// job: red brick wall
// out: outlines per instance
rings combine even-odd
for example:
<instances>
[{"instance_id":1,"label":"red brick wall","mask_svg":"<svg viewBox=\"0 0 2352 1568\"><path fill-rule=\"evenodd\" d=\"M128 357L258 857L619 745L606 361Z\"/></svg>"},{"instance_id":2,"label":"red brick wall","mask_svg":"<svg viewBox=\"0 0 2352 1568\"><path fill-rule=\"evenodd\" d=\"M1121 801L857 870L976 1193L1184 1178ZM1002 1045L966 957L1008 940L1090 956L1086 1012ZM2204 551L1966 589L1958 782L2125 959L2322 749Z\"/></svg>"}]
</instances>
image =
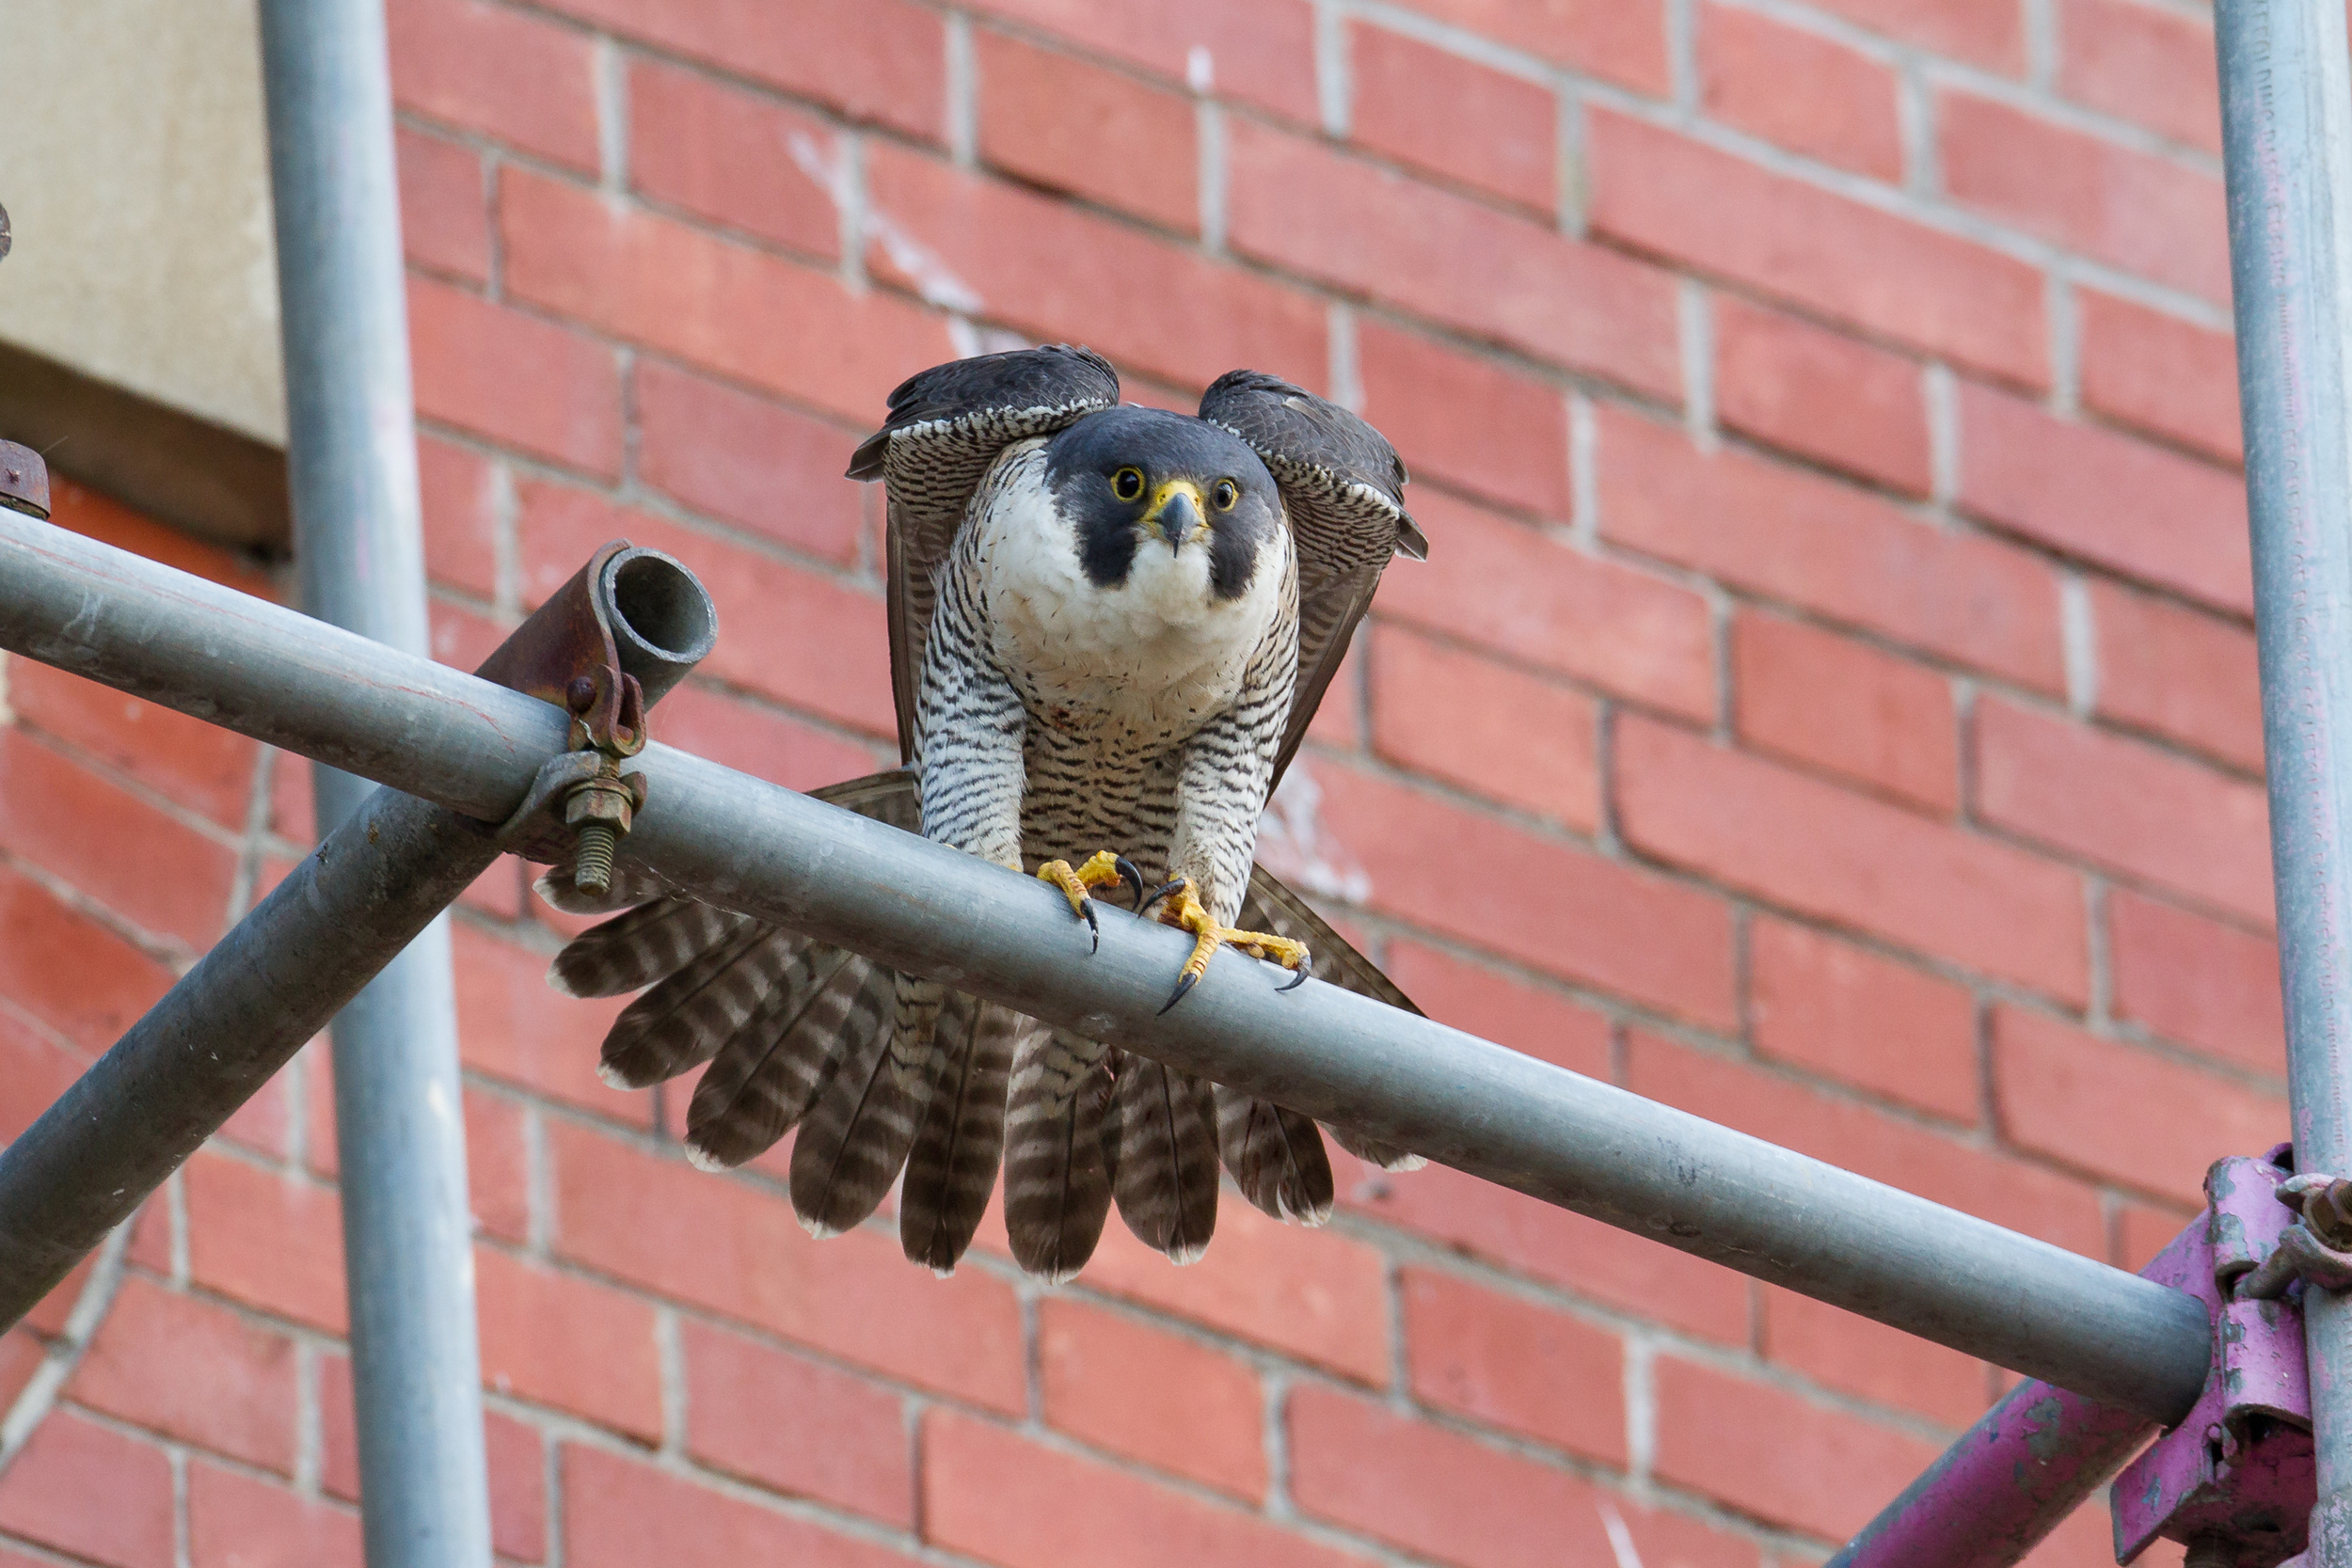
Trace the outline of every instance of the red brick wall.
<instances>
[{"instance_id":1,"label":"red brick wall","mask_svg":"<svg viewBox=\"0 0 2352 1568\"><path fill-rule=\"evenodd\" d=\"M1400 980L1442 1019L2093 1256L2136 1267L2188 1213L2208 1158L2264 1148L2284 1125L2208 22L2193 0L392 0L430 560L445 651L462 663L613 533L677 552L721 598L722 649L663 717L668 739L801 786L888 759L876 496L836 477L898 377L1006 339L1087 341L1120 362L1134 396L1178 403L1234 364L1277 370L1361 406L1406 452L1433 560L1394 569L1267 848L1338 899ZM590 1070L606 1007L557 1001L538 977L562 931L502 867L467 901L457 938L500 1551L572 1568L662 1562L1329 1563L1779 1568L1818 1560L1979 1410L1999 1380L1984 1367L1447 1172L1343 1176L1343 1212L1327 1231L1285 1230L1231 1205L1207 1261L1178 1272L1117 1231L1077 1287L1041 1292L988 1250L944 1284L902 1263L885 1229L816 1245L791 1221L771 1164L720 1180L678 1158L678 1096L614 1095ZM300 1063L149 1207L120 1260L68 1290L99 1326L82 1350L59 1301L0 1349L31 1438L0 1479L0 1560L205 1567L357 1561L331 1128L319 1060ZM12 659L0 745L0 1109L18 1127L296 851L307 834L301 766ZM241 569L68 489L60 520L262 587ZM2101 1562L2102 1519L2086 1515L2037 1564Z\"/></svg>"}]
</instances>

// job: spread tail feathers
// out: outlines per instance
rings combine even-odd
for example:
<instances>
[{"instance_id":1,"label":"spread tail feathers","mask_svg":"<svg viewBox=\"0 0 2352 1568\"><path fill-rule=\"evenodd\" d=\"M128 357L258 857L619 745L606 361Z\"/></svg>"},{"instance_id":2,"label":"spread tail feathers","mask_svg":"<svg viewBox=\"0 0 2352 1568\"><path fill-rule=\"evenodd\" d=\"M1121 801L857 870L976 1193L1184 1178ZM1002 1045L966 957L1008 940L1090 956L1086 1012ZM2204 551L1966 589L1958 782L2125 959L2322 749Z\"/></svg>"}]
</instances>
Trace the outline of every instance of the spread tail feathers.
<instances>
[{"instance_id":1,"label":"spread tail feathers","mask_svg":"<svg viewBox=\"0 0 2352 1568\"><path fill-rule=\"evenodd\" d=\"M957 992L949 992L936 1022L924 1117L908 1159L900 1197L900 1235L906 1257L941 1274L950 1273L971 1242L993 1193L1005 1136L1008 1078L1021 1039L1036 1029L1024 1014Z\"/></svg>"},{"instance_id":2,"label":"spread tail feathers","mask_svg":"<svg viewBox=\"0 0 2352 1568\"><path fill-rule=\"evenodd\" d=\"M1057 1284L1074 1276L1091 1256L1100 1237L1111 1202L1111 1159L1117 1147L1104 1133L1113 1093L1107 1047L1067 1032L1039 1030L1025 1036L1013 1059L1005 1158L1006 1221L1013 1257L1024 1269Z\"/></svg>"},{"instance_id":3,"label":"spread tail feathers","mask_svg":"<svg viewBox=\"0 0 2352 1568\"><path fill-rule=\"evenodd\" d=\"M809 942L759 1013L723 1047L696 1085L688 1111L688 1156L705 1168L741 1164L770 1148L803 1118L844 1054L847 1041L882 1031L892 1013L896 974L845 950Z\"/></svg>"},{"instance_id":4,"label":"spread tail feathers","mask_svg":"<svg viewBox=\"0 0 2352 1568\"><path fill-rule=\"evenodd\" d=\"M1334 1178L1315 1123L1309 1117L1219 1086L1215 1091L1218 1154L1251 1204L1276 1218L1319 1227L1329 1219L1334 1197Z\"/></svg>"},{"instance_id":5,"label":"spread tail feathers","mask_svg":"<svg viewBox=\"0 0 2352 1568\"><path fill-rule=\"evenodd\" d=\"M1181 1264L1197 1260L1205 1249L1215 1227L1218 1197L1214 1106L1210 1084L1191 1074L1140 1055L1127 1054L1120 1063L1115 1094L1118 1122L1114 1193L1122 1219L1138 1238Z\"/></svg>"},{"instance_id":6,"label":"spread tail feathers","mask_svg":"<svg viewBox=\"0 0 2352 1568\"><path fill-rule=\"evenodd\" d=\"M795 1211L806 1229L822 1238L858 1226L875 1211L903 1166L923 1114L937 1021L946 993L937 984L897 974L891 1024L860 1037L847 1037L839 1063L819 1087L802 1124L791 1156L789 1189Z\"/></svg>"}]
</instances>

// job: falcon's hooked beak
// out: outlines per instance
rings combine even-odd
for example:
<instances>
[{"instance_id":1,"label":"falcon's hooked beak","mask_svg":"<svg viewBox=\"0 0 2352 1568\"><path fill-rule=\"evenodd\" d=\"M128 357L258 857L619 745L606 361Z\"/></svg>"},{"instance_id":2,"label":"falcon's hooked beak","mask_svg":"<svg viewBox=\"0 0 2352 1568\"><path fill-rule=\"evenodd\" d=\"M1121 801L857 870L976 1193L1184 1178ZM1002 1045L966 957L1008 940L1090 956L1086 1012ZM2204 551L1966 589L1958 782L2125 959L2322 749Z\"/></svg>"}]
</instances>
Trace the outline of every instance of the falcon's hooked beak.
<instances>
[{"instance_id":1,"label":"falcon's hooked beak","mask_svg":"<svg viewBox=\"0 0 2352 1568\"><path fill-rule=\"evenodd\" d=\"M1202 536L1207 530L1205 502L1199 486L1189 480L1171 480L1161 485L1142 520L1148 531L1169 545L1172 555L1179 552L1184 545Z\"/></svg>"}]
</instances>

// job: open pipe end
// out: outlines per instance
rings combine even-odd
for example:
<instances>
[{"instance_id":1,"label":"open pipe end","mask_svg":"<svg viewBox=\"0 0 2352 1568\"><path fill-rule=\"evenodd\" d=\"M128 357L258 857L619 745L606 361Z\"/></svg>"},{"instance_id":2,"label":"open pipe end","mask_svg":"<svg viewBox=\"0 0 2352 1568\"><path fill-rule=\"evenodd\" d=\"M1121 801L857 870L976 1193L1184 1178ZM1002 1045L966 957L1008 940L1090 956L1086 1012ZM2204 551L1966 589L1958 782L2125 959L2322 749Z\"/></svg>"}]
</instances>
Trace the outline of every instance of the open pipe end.
<instances>
[{"instance_id":1,"label":"open pipe end","mask_svg":"<svg viewBox=\"0 0 2352 1568\"><path fill-rule=\"evenodd\" d=\"M666 692L715 647L718 616L709 594L691 571L672 557L651 548L632 547L619 552L605 565L596 585L624 672L639 679L648 706Z\"/></svg>"}]
</instances>

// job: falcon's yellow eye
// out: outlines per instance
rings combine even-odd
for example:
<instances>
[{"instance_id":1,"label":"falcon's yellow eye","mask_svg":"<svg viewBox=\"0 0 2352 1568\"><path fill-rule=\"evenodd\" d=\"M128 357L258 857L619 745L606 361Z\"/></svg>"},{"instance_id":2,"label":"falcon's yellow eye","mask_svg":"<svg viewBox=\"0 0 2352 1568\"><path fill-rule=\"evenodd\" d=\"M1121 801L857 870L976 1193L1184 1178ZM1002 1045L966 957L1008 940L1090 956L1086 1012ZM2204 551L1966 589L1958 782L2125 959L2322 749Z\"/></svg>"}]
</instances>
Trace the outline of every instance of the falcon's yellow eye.
<instances>
[{"instance_id":1,"label":"falcon's yellow eye","mask_svg":"<svg viewBox=\"0 0 2352 1568\"><path fill-rule=\"evenodd\" d=\"M1135 501L1140 498L1145 488L1145 477L1137 467L1127 467L1117 470L1112 479L1112 487L1117 498L1123 501Z\"/></svg>"},{"instance_id":2,"label":"falcon's yellow eye","mask_svg":"<svg viewBox=\"0 0 2352 1568\"><path fill-rule=\"evenodd\" d=\"M1212 490L1211 499L1216 509L1221 512L1231 510L1237 502L1240 494L1237 485L1230 478L1218 481Z\"/></svg>"}]
</instances>

